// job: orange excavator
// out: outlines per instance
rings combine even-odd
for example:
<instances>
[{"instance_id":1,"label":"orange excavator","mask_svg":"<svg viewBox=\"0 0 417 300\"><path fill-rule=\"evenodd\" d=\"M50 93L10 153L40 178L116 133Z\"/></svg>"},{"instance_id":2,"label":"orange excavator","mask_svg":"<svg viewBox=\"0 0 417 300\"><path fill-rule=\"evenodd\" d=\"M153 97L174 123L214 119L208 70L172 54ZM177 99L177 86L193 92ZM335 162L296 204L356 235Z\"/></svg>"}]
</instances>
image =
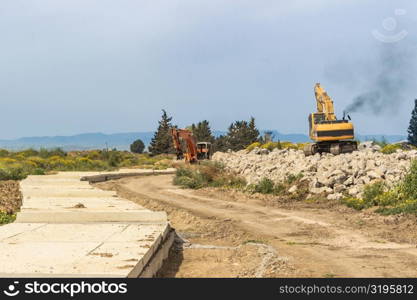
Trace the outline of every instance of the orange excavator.
<instances>
[{"instance_id":1,"label":"orange excavator","mask_svg":"<svg viewBox=\"0 0 417 300\"><path fill-rule=\"evenodd\" d=\"M172 137L173 141L173 145L176 151L177 157L178 160L183 159L187 162L191 163L195 163L202 159L210 159L211 154L212 150L211 143L207 142L197 142L194 136L190 130L184 129L171 128L170 133Z\"/></svg>"}]
</instances>

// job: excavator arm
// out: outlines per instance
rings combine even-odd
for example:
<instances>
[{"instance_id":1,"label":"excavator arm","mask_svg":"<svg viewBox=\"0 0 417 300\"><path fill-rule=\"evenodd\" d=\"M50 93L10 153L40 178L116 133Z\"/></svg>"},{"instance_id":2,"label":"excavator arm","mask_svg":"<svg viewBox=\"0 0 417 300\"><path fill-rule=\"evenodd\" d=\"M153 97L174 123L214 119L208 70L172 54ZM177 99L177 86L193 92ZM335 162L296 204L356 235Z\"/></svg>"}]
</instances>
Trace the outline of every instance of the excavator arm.
<instances>
[{"instance_id":1,"label":"excavator arm","mask_svg":"<svg viewBox=\"0 0 417 300\"><path fill-rule=\"evenodd\" d=\"M192 163L197 162L197 147L195 139L191 131L184 129L171 128L171 135L173 140L173 144L177 154L177 159L181 159L185 157L185 161ZM184 153L181 141L184 141L186 146L186 150Z\"/></svg>"},{"instance_id":2,"label":"excavator arm","mask_svg":"<svg viewBox=\"0 0 417 300\"><path fill-rule=\"evenodd\" d=\"M172 128L171 127L170 132L173 142L173 146L176 151L177 159L179 160L184 158L183 156L183 152L180 141L178 131L176 128Z\"/></svg>"},{"instance_id":3,"label":"excavator arm","mask_svg":"<svg viewBox=\"0 0 417 300\"><path fill-rule=\"evenodd\" d=\"M325 88L321 87L320 83L315 84L315 96L317 104L317 112L319 113L323 113L326 121L331 121L336 120L336 117L334 113L334 108L333 101L324 89Z\"/></svg>"}]
</instances>

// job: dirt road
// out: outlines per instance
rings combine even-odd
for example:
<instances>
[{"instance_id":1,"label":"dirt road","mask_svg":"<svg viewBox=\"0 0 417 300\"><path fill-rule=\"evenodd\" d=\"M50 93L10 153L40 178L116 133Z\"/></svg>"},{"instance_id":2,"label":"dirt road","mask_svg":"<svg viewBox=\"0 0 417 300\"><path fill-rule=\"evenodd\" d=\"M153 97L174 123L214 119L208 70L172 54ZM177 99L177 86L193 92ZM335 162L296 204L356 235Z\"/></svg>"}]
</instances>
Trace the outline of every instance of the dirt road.
<instances>
[{"instance_id":1,"label":"dirt road","mask_svg":"<svg viewBox=\"0 0 417 300\"><path fill-rule=\"evenodd\" d=\"M173 226L181 237L172 251L170 261L161 272L161 276L172 277L311 277L417 277L417 223L415 217L405 216L380 216L372 212L358 212L340 205L331 205L318 207L314 204L302 203L281 203L272 196L252 196L240 192L209 189L195 190L182 189L172 185L172 175L130 178L98 184L100 188L117 190L120 195L151 209L166 211Z\"/></svg>"}]
</instances>

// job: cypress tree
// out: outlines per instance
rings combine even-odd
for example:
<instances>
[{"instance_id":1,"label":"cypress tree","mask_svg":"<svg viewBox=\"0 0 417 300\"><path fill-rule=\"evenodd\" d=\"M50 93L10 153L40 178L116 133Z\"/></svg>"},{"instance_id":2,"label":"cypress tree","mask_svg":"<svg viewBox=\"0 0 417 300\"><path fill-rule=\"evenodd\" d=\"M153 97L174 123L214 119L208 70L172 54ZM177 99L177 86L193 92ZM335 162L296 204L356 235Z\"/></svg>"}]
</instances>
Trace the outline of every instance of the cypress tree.
<instances>
[{"instance_id":1,"label":"cypress tree","mask_svg":"<svg viewBox=\"0 0 417 300\"><path fill-rule=\"evenodd\" d=\"M260 133L256 126L254 117L251 117L248 128L248 134L247 139L248 145L254 142L259 141L259 137Z\"/></svg>"},{"instance_id":2,"label":"cypress tree","mask_svg":"<svg viewBox=\"0 0 417 300\"><path fill-rule=\"evenodd\" d=\"M172 118L168 116L165 110L162 110L163 113L157 130L154 134L149 147L149 151L153 154L173 153L172 142L172 138L169 131L172 126L171 122Z\"/></svg>"},{"instance_id":3,"label":"cypress tree","mask_svg":"<svg viewBox=\"0 0 417 300\"><path fill-rule=\"evenodd\" d=\"M411 117L408 129L408 142L415 146L417 146L417 99L415 99L415 105L413 111L412 109Z\"/></svg>"}]
</instances>

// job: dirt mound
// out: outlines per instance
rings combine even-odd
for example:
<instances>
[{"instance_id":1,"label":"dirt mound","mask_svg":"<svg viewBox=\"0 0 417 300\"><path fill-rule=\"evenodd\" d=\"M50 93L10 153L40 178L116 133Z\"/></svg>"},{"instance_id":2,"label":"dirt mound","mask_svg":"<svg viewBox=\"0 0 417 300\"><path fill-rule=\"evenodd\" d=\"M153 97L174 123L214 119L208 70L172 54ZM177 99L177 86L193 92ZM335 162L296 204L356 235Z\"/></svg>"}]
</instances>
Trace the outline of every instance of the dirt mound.
<instances>
[{"instance_id":1,"label":"dirt mound","mask_svg":"<svg viewBox=\"0 0 417 300\"><path fill-rule=\"evenodd\" d=\"M22 195L20 191L19 182L10 180L8 181L0 181L0 211L10 213L15 213L19 209L22 204Z\"/></svg>"}]
</instances>

